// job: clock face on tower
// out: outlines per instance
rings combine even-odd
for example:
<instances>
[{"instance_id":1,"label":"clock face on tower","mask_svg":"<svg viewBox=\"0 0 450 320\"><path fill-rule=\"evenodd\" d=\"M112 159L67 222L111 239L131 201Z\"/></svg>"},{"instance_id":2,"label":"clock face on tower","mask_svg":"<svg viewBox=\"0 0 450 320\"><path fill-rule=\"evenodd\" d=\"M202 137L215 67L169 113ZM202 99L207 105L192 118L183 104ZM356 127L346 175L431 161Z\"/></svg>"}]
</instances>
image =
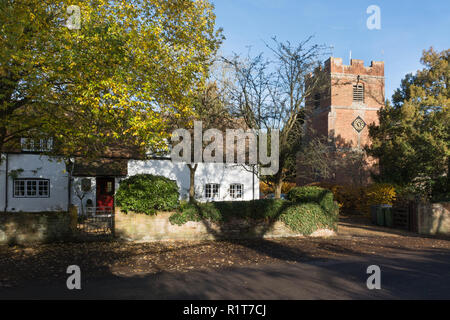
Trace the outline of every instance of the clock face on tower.
<instances>
[{"instance_id":1,"label":"clock face on tower","mask_svg":"<svg viewBox=\"0 0 450 320\"><path fill-rule=\"evenodd\" d=\"M358 133L361 132L366 126L366 124L363 119L359 116L352 122L353 129L354 128Z\"/></svg>"}]
</instances>

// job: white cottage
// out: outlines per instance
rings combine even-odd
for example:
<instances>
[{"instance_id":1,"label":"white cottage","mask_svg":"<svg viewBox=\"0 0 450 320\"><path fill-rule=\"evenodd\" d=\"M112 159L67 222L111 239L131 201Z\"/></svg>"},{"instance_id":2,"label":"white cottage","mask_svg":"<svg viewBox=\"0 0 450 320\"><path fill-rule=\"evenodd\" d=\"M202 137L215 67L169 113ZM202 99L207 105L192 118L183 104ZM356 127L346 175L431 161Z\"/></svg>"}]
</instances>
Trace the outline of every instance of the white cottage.
<instances>
[{"instance_id":1,"label":"white cottage","mask_svg":"<svg viewBox=\"0 0 450 320\"><path fill-rule=\"evenodd\" d=\"M66 211L68 207L69 193L69 176L66 170L66 166L62 159L48 157L48 156L30 153L1 153L0 174L0 210L10 212L20 212Z\"/></svg>"},{"instance_id":2,"label":"white cottage","mask_svg":"<svg viewBox=\"0 0 450 320\"><path fill-rule=\"evenodd\" d=\"M189 170L186 163L172 162L169 158L137 159L130 155L116 154L112 153L111 157L89 162L80 158L75 158L72 164L67 165L62 157L52 157L40 154L51 149L51 141L41 140L30 148L30 141L22 139L22 150L1 153L0 170L0 210L8 212L21 212L66 211L70 204L86 207L114 207L114 195L122 179L133 175L145 173L164 176L177 182L181 199L187 199L189 187ZM199 163L195 176L195 184L196 196L199 201L237 201L259 199L259 180L250 167L220 163Z\"/></svg>"}]
</instances>

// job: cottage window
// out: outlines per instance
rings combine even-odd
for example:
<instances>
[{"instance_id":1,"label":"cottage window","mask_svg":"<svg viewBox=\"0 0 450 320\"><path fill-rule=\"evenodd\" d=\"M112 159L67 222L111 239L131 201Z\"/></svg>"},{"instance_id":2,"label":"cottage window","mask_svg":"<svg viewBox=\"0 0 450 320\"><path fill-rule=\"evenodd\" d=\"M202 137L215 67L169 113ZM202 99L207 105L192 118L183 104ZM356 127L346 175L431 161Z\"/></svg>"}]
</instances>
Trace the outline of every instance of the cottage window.
<instances>
[{"instance_id":1,"label":"cottage window","mask_svg":"<svg viewBox=\"0 0 450 320\"><path fill-rule=\"evenodd\" d=\"M236 183L230 185L230 194L231 198L235 199L239 199L243 198L243 185L238 183Z\"/></svg>"},{"instance_id":2,"label":"cottage window","mask_svg":"<svg viewBox=\"0 0 450 320\"><path fill-rule=\"evenodd\" d=\"M205 198L218 198L219 196L220 184L213 183L209 183L205 185Z\"/></svg>"},{"instance_id":3,"label":"cottage window","mask_svg":"<svg viewBox=\"0 0 450 320\"><path fill-rule=\"evenodd\" d=\"M49 180L41 179L14 179L14 197L35 198L44 198L49 197Z\"/></svg>"}]
</instances>

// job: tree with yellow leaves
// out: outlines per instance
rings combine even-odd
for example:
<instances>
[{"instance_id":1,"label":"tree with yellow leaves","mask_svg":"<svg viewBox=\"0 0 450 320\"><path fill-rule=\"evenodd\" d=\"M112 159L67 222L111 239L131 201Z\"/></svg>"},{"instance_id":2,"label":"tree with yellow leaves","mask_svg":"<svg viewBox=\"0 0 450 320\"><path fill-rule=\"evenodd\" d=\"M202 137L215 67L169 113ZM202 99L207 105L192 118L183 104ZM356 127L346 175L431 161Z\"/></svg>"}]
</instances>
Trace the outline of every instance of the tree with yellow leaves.
<instances>
[{"instance_id":1,"label":"tree with yellow leaves","mask_svg":"<svg viewBox=\"0 0 450 320\"><path fill-rule=\"evenodd\" d=\"M202 86L209 69L210 62L222 39L220 30L216 30L212 5L206 0L132 0L97 0L87 1L61 0L1 0L0 6L0 150L17 142L17 137L27 137L51 136L60 142L56 152L65 155L75 154L92 155L100 152L105 141L125 135L133 137L145 148L161 146L169 135L168 126L170 119L187 117L192 111L192 93Z\"/></svg>"}]
</instances>

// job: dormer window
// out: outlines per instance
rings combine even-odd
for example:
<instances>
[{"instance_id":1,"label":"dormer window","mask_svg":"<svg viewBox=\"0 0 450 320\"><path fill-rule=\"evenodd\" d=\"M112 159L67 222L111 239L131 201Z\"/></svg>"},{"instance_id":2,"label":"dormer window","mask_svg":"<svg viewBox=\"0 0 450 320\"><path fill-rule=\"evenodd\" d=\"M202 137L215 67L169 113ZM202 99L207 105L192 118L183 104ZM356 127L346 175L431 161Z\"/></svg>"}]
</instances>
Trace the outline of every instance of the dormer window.
<instances>
[{"instance_id":1,"label":"dormer window","mask_svg":"<svg viewBox=\"0 0 450 320\"><path fill-rule=\"evenodd\" d=\"M353 102L357 102L362 103L364 102L364 88L363 84L355 84L357 85L353 85Z\"/></svg>"},{"instance_id":2,"label":"dormer window","mask_svg":"<svg viewBox=\"0 0 450 320\"><path fill-rule=\"evenodd\" d=\"M21 138L21 147L22 151L27 152L47 152L52 150L53 143L53 139L52 138L46 139L39 139L25 138Z\"/></svg>"}]
</instances>

